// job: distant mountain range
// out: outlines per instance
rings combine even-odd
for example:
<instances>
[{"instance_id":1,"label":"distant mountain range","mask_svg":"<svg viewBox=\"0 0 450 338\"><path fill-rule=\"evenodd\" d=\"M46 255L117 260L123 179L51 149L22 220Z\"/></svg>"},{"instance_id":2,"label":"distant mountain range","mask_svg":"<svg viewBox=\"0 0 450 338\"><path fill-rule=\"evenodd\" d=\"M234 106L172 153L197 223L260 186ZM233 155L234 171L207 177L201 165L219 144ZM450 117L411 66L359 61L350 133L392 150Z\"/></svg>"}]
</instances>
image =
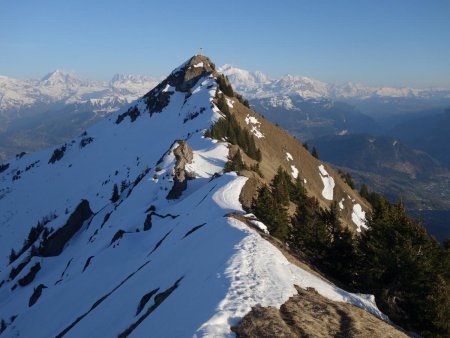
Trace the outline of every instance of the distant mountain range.
<instances>
[{"instance_id":1,"label":"distant mountain range","mask_svg":"<svg viewBox=\"0 0 450 338\"><path fill-rule=\"evenodd\" d=\"M30 152L60 143L80 133L103 116L116 111L129 104L156 86L160 79L151 77L115 74L110 81L85 80L72 73L57 70L48 74L39 80L21 80L0 76L0 159L5 159L23 151Z\"/></svg>"},{"instance_id":2,"label":"distant mountain range","mask_svg":"<svg viewBox=\"0 0 450 338\"><path fill-rule=\"evenodd\" d=\"M104 113L114 111L138 98L156 85L161 79L142 76L124 75L116 75L109 81L85 80L72 73L55 70L39 80L22 80L0 76L0 117L4 122L19 117L34 115L41 112L58 109L63 106L75 104L88 106L98 113Z\"/></svg>"},{"instance_id":3,"label":"distant mountain range","mask_svg":"<svg viewBox=\"0 0 450 338\"><path fill-rule=\"evenodd\" d=\"M450 88L422 88L402 87L398 88L394 87L372 87L360 84L351 83L337 84L326 83L309 77L301 76L286 75L279 78L272 78L259 71L252 72L234 67L230 65L225 65L219 68L219 71L228 76L234 87L246 97L250 99L266 97L293 95L298 95L305 99L329 98L338 99L355 99L366 100L372 98L418 98L430 100L445 99L450 100Z\"/></svg>"}]
</instances>

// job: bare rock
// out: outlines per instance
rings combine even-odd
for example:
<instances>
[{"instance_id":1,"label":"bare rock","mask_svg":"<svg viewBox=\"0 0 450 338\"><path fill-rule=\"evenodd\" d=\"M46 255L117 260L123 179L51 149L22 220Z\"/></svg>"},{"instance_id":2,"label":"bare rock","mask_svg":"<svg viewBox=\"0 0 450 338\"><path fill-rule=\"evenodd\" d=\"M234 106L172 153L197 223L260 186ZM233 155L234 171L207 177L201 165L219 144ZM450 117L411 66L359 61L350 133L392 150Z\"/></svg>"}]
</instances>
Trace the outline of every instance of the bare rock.
<instances>
[{"instance_id":1,"label":"bare rock","mask_svg":"<svg viewBox=\"0 0 450 338\"><path fill-rule=\"evenodd\" d=\"M193 152L191 147L184 141L178 141L179 146L174 149L174 154L176 158L176 163L174 167L174 183L172 188L168 194L166 199L176 199L180 197L182 193L187 187L187 180L194 178L193 175L186 171L185 168L186 164L192 163L193 157Z\"/></svg>"}]
</instances>

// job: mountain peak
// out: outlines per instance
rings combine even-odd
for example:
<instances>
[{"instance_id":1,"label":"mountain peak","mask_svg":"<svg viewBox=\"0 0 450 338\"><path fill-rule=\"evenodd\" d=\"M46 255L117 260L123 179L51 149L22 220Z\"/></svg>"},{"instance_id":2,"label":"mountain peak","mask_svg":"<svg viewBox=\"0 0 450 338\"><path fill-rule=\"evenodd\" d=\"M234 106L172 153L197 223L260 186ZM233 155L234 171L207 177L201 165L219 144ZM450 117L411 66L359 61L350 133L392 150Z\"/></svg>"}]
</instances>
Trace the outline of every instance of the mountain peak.
<instances>
[{"instance_id":1,"label":"mountain peak","mask_svg":"<svg viewBox=\"0 0 450 338\"><path fill-rule=\"evenodd\" d=\"M197 81L199 79L209 73L215 73L215 66L213 62L206 56L202 55L195 55L178 67L174 69L167 79L163 83L167 81L167 85L168 84L174 87L178 90L184 92L188 91Z\"/></svg>"},{"instance_id":2,"label":"mountain peak","mask_svg":"<svg viewBox=\"0 0 450 338\"><path fill-rule=\"evenodd\" d=\"M48 74L41 79L41 83L44 85L48 86L61 85L74 85L79 83L80 81L76 75L74 73L68 72L63 71L59 69L57 69L52 72Z\"/></svg>"}]
</instances>

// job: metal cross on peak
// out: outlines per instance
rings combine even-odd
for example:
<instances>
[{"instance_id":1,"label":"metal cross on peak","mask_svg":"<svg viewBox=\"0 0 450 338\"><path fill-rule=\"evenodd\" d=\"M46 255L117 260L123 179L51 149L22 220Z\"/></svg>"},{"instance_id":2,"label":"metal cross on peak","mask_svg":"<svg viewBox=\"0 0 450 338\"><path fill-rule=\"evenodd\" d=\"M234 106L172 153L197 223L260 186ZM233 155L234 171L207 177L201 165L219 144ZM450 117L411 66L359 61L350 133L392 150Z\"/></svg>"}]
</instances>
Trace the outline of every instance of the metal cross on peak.
<instances>
[{"instance_id":1,"label":"metal cross on peak","mask_svg":"<svg viewBox=\"0 0 450 338\"><path fill-rule=\"evenodd\" d=\"M202 56L203 54L203 49L201 46L199 50L199 55Z\"/></svg>"}]
</instances>

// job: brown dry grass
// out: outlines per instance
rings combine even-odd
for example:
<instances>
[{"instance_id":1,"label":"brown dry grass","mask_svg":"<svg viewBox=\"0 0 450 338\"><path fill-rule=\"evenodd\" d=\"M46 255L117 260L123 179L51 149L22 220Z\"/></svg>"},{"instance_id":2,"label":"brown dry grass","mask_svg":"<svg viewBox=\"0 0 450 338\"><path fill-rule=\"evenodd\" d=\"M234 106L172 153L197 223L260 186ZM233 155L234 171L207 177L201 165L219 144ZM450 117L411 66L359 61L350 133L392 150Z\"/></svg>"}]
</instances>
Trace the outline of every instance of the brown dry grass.
<instances>
[{"instance_id":1,"label":"brown dry grass","mask_svg":"<svg viewBox=\"0 0 450 338\"><path fill-rule=\"evenodd\" d=\"M313 289L304 290L296 286L298 294L292 297L278 309L271 307L254 307L233 330L238 338L275 337L343 337L359 337L364 338L375 337L398 338L408 336L394 327L361 309L350 304L333 302L320 295Z\"/></svg>"},{"instance_id":2,"label":"brown dry grass","mask_svg":"<svg viewBox=\"0 0 450 338\"><path fill-rule=\"evenodd\" d=\"M333 199L338 202L344 197L344 210L341 211L341 219L345 225L354 230L355 226L351 219L353 204L358 203L362 206L364 210L369 211L371 206L343 181L338 173L328 165L314 158L297 140L282 129L276 126L264 118L242 104L235 98L231 98L234 102L233 107L229 110L234 113L240 125L248 129L249 127L245 121L247 115L255 117L261 123L259 129L266 136L259 139L255 137L256 144L260 149L262 153L262 160L260 164L260 169L264 177L262 178L252 172L246 171L240 174L251 178L243 188L241 199L245 207L248 207L259 186L263 183L270 183L280 165L288 172L292 172L291 165L295 165L299 172L300 177L308 182L305 185L309 195L316 197L319 201L322 207L327 207L332 203L322 197L323 183L319 174L318 165L323 164L327 171L334 179L335 185ZM257 163L243 154L244 162L249 165ZM285 152L289 152L293 157L294 161L287 161ZM230 150L230 154L236 151L234 147Z\"/></svg>"}]
</instances>

